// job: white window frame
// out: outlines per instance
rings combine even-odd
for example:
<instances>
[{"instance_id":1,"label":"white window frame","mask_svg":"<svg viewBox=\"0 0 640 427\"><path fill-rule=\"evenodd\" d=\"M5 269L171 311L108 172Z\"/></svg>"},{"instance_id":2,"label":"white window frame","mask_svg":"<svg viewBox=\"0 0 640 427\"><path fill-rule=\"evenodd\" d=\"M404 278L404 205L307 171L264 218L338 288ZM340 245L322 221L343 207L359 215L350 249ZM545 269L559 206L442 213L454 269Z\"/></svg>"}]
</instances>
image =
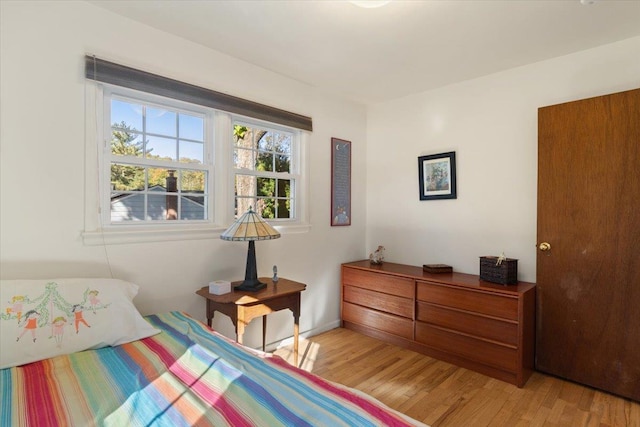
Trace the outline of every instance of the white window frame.
<instances>
[{"instance_id":1,"label":"white window frame","mask_svg":"<svg viewBox=\"0 0 640 427\"><path fill-rule=\"evenodd\" d=\"M301 150L302 146L301 141L301 131L254 119L243 118L236 115L231 115L231 121L232 125L231 129L233 138L233 127L237 124L244 125L251 128L269 131L287 133L291 134L292 138L290 158L290 170L288 173L282 172L264 172L253 169L235 168L232 159L231 164L233 175L232 182L235 186L235 181L236 175L248 175L257 177L283 179L289 179L293 181L293 193L291 197L293 204L293 214L291 218L282 218L268 219L269 223L274 226L279 224L294 223L300 223L299 214L298 201L304 192L299 188L302 183L301 165L302 161ZM232 155L233 155L234 144L233 139L231 145ZM235 194L231 202L235 204ZM243 214L240 211L238 215Z\"/></svg>"},{"instance_id":2,"label":"white window frame","mask_svg":"<svg viewBox=\"0 0 640 427\"><path fill-rule=\"evenodd\" d=\"M237 121L256 126L293 133L295 141L292 145L292 164L295 156L296 179L295 192L295 218L268 221L283 234L308 232L310 228L308 206L308 132L246 117L240 116L134 90L87 80L85 98L86 113L85 142L85 224L82 236L85 245L96 245L217 238L234 221L234 185L236 172L233 162L233 122ZM199 114L205 114L205 162L209 162L208 187L208 219L181 221L135 221L112 224L110 210L110 150L111 136L110 105L112 95L131 99L161 107L168 107Z\"/></svg>"},{"instance_id":3,"label":"white window frame","mask_svg":"<svg viewBox=\"0 0 640 427\"><path fill-rule=\"evenodd\" d=\"M104 134L108 136L104 141L102 153L103 158L100 162L103 168L101 189L110 185L111 173L109 166L113 162L167 169L195 169L207 172L207 202L205 208L208 218L201 220L149 220L118 222L113 222L111 218L111 209L102 209L102 223L109 226L120 227L131 225L150 225L171 226L188 223L198 224L211 223L216 218L212 218L214 201L211 191L214 187L214 164L212 152L213 144L211 140L213 127L213 115L210 109L200 107L165 98L161 98L154 95L135 93L130 89L104 87L103 104L104 117L111 117L111 101L114 99L143 104L147 106L179 112L183 112L202 117L204 121L204 144L203 163L199 164L180 163L179 161L170 162L156 161L144 158L129 159L125 157L113 155L111 151L111 139L112 123L105 121ZM105 190L103 195L103 206L110 206L111 200L111 194ZM180 196L177 203L180 203Z\"/></svg>"}]
</instances>

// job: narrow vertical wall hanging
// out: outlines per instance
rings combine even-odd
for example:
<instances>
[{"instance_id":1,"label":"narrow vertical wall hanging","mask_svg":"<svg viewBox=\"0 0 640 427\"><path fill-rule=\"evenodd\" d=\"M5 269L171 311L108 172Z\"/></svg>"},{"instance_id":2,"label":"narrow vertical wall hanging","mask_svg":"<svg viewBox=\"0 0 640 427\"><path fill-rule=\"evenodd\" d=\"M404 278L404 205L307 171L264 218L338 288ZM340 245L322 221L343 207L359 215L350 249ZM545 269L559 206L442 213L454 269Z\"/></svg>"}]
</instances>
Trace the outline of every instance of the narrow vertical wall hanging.
<instances>
[{"instance_id":1,"label":"narrow vertical wall hanging","mask_svg":"<svg viewBox=\"0 0 640 427\"><path fill-rule=\"evenodd\" d=\"M351 142L336 138L331 138L331 226L346 226L351 225Z\"/></svg>"}]
</instances>

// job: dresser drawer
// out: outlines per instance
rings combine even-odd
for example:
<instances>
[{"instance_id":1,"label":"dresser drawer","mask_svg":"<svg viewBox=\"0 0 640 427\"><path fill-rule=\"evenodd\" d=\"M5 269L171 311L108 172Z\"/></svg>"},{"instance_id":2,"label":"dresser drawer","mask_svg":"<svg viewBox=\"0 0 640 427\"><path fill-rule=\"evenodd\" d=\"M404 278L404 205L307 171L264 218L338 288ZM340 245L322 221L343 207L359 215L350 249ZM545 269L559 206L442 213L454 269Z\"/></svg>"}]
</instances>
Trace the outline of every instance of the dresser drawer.
<instances>
[{"instance_id":1,"label":"dresser drawer","mask_svg":"<svg viewBox=\"0 0 640 427\"><path fill-rule=\"evenodd\" d=\"M518 367L517 350L514 348L503 346L438 328L426 324L421 322L416 322L416 341L424 344L441 351L454 355L509 371L516 371Z\"/></svg>"},{"instance_id":2,"label":"dresser drawer","mask_svg":"<svg viewBox=\"0 0 640 427\"><path fill-rule=\"evenodd\" d=\"M430 324L497 341L516 346L518 341L518 326L516 322L480 316L469 312L449 309L445 307L434 305L419 301L417 305L416 319Z\"/></svg>"},{"instance_id":3,"label":"dresser drawer","mask_svg":"<svg viewBox=\"0 0 640 427\"><path fill-rule=\"evenodd\" d=\"M487 293L424 282L417 282L417 299L421 301L466 310L497 317L514 320L518 320L518 298L505 295Z\"/></svg>"},{"instance_id":4,"label":"dresser drawer","mask_svg":"<svg viewBox=\"0 0 640 427\"><path fill-rule=\"evenodd\" d=\"M344 286L343 291L343 297L344 301L396 315L408 318L413 318L413 299L396 296L373 291L366 289L350 286Z\"/></svg>"},{"instance_id":5,"label":"dresser drawer","mask_svg":"<svg viewBox=\"0 0 640 427\"><path fill-rule=\"evenodd\" d=\"M377 311L346 302L343 302L342 313L342 320L355 323L373 328L399 336L408 339L413 339L413 320Z\"/></svg>"},{"instance_id":6,"label":"dresser drawer","mask_svg":"<svg viewBox=\"0 0 640 427\"><path fill-rule=\"evenodd\" d=\"M342 274L343 285L348 285L408 298L414 298L414 280L383 274L365 271L351 268L343 267Z\"/></svg>"}]
</instances>

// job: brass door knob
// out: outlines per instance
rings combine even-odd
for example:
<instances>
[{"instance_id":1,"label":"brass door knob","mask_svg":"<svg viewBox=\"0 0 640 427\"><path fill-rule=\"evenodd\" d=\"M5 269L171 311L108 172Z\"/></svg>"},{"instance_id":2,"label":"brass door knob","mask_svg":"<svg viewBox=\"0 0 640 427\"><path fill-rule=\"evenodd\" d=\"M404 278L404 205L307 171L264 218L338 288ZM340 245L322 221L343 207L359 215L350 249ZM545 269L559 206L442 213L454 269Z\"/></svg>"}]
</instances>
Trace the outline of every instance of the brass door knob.
<instances>
[{"instance_id":1,"label":"brass door knob","mask_svg":"<svg viewBox=\"0 0 640 427\"><path fill-rule=\"evenodd\" d=\"M539 249L542 251L549 251L551 249L551 245L550 244L546 242L542 242L541 244L540 242Z\"/></svg>"}]
</instances>

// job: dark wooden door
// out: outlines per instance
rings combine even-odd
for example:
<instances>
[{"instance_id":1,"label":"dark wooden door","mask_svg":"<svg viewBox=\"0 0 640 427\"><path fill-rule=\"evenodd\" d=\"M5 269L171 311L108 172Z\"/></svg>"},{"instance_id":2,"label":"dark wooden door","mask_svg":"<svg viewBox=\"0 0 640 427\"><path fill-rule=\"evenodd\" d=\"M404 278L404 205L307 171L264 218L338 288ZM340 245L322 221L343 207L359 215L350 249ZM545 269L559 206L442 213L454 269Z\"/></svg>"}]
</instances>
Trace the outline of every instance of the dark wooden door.
<instances>
[{"instance_id":1,"label":"dark wooden door","mask_svg":"<svg viewBox=\"0 0 640 427\"><path fill-rule=\"evenodd\" d=\"M549 249L539 246L537 258L537 314L536 369L640 401L640 89L539 108L538 207L537 231L538 245L548 242Z\"/></svg>"}]
</instances>

